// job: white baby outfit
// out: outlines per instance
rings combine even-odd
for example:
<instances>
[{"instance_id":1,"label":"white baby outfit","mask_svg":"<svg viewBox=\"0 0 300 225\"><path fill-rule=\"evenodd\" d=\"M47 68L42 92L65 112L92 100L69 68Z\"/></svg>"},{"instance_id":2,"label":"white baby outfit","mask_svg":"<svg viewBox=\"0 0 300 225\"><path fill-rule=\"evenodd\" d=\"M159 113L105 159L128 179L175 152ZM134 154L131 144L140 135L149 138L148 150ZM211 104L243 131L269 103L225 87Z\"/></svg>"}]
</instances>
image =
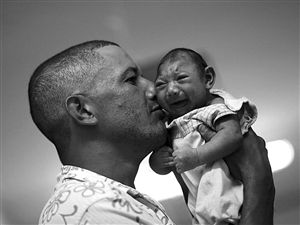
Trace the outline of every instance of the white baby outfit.
<instances>
[{"instance_id":1,"label":"white baby outfit","mask_svg":"<svg viewBox=\"0 0 300 225\"><path fill-rule=\"evenodd\" d=\"M227 166L222 159L213 163L202 165L181 174L182 177L189 190L188 201L188 207L193 217L193 224L226 224L230 223L237 224L240 218L239 211L243 201L243 186L240 182L235 180L231 177ZM212 94L220 96L224 99L224 104L215 104L194 110L172 121L167 127L170 132L174 152L186 145L196 148L205 143L197 129L202 122L215 130L215 121L224 116L236 113L239 117L242 134L246 133L252 124L256 121L257 115L257 108L244 97L236 99L224 91L220 90L211 90Z\"/></svg>"}]
</instances>

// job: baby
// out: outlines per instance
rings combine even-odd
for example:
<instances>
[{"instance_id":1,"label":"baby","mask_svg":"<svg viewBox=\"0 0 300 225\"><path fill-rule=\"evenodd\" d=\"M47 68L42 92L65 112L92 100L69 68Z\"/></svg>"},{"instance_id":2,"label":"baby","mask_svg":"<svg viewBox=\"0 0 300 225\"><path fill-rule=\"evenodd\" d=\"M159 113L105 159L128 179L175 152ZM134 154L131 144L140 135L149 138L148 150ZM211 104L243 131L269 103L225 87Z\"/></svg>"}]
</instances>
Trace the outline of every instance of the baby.
<instances>
[{"instance_id":1,"label":"baby","mask_svg":"<svg viewBox=\"0 0 300 225\"><path fill-rule=\"evenodd\" d=\"M236 99L226 92L219 90L212 90L215 79L215 72L198 53L190 49L178 48L170 51L162 58L158 67L155 83L158 101L168 115L167 127L173 150L173 153L170 148L164 147L154 152L150 158L150 167L159 174L166 174L173 170L174 166L181 175L184 182L188 189L187 205L193 217L193 224L237 224L240 217L239 213L243 200L243 186L239 181L235 180L230 176L228 168L222 158L237 150L242 140L244 134L255 121L257 117L257 109L246 98ZM198 131L199 125L203 123L214 130L217 134L206 144Z\"/></svg>"}]
</instances>

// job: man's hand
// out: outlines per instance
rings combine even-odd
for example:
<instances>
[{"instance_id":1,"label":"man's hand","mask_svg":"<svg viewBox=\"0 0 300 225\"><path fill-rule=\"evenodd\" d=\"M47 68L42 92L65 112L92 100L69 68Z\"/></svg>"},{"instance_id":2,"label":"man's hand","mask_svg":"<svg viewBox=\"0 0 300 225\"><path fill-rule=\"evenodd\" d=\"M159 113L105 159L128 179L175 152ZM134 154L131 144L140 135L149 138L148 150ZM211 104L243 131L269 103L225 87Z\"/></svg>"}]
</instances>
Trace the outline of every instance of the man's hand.
<instances>
[{"instance_id":1,"label":"man's hand","mask_svg":"<svg viewBox=\"0 0 300 225\"><path fill-rule=\"evenodd\" d=\"M185 148L177 149L179 150L174 151L172 155L173 155L175 164L176 170L178 173L182 173L189 170L193 169L198 166L199 166L199 161L197 151L197 149L193 148L192 147L192 146L185 146Z\"/></svg>"},{"instance_id":2,"label":"man's hand","mask_svg":"<svg viewBox=\"0 0 300 225\"><path fill-rule=\"evenodd\" d=\"M175 166L175 163L172 155L173 149L167 146L163 146L158 150L153 152L150 157L149 160L150 168L151 166L152 170L161 175L167 174L172 171L174 166Z\"/></svg>"},{"instance_id":3,"label":"man's hand","mask_svg":"<svg viewBox=\"0 0 300 225\"><path fill-rule=\"evenodd\" d=\"M271 169L267 154L267 150L265 147L265 142L262 138L257 136L251 128L244 136L242 146L232 154L226 157L225 160L233 177L242 181L244 185L244 201L241 216L240 225L245 224L258 224L269 225L273 224L273 218L275 190ZM204 139L208 142L216 133L204 125L200 125L199 131Z\"/></svg>"}]
</instances>

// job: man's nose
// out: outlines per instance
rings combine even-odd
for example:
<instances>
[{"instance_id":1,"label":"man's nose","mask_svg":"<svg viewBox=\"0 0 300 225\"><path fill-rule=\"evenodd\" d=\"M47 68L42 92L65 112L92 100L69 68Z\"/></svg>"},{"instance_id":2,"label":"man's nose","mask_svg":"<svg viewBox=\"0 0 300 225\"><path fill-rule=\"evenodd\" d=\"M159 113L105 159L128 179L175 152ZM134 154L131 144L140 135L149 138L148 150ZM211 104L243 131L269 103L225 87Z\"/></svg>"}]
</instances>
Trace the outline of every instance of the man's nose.
<instances>
[{"instance_id":1,"label":"man's nose","mask_svg":"<svg viewBox=\"0 0 300 225\"><path fill-rule=\"evenodd\" d=\"M147 98L152 100L156 98L156 92L155 90L154 83L144 78L143 77L143 82L145 86L145 94Z\"/></svg>"},{"instance_id":2,"label":"man's nose","mask_svg":"<svg viewBox=\"0 0 300 225\"><path fill-rule=\"evenodd\" d=\"M180 91L177 85L175 84L177 83L171 82L170 82L167 87L167 93L166 93L168 97L173 97L178 96Z\"/></svg>"}]
</instances>

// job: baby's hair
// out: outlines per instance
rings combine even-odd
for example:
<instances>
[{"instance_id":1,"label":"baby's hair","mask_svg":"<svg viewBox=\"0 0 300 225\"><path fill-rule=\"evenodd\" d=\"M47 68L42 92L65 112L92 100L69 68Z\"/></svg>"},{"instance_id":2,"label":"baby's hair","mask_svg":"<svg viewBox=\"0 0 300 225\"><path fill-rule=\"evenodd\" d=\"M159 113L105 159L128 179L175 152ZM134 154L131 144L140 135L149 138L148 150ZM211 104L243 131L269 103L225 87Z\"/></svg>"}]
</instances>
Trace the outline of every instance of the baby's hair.
<instances>
[{"instance_id":1,"label":"baby's hair","mask_svg":"<svg viewBox=\"0 0 300 225\"><path fill-rule=\"evenodd\" d=\"M208 66L206 62L201 55L197 52L191 49L185 48L175 48L170 51L161 59L157 68L157 75L159 74L159 70L162 64L163 64L167 61L172 62L178 59L182 54L186 54L191 57L191 58L196 65L198 69L200 74L203 73L204 73L206 67Z\"/></svg>"}]
</instances>

